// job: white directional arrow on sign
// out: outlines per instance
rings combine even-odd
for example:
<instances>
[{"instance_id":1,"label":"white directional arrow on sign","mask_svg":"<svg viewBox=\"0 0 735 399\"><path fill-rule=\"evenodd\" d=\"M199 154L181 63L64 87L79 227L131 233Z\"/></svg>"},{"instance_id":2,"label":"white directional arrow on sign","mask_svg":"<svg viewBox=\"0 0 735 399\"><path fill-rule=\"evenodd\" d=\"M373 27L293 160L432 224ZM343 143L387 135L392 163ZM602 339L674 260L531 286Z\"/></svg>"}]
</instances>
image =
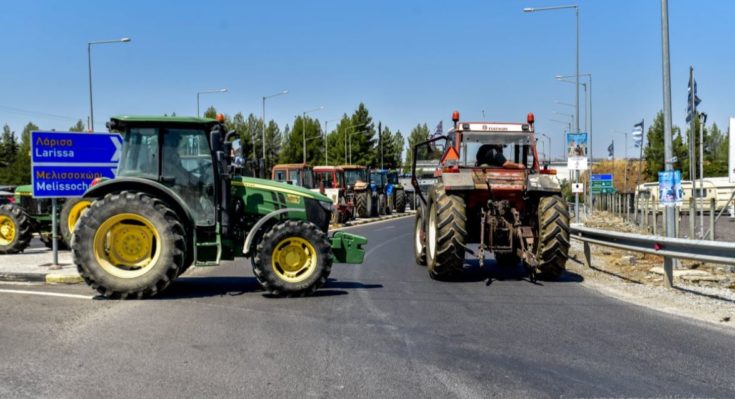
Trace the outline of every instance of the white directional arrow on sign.
<instances>
[{"instance_id":1,"label":"white directional arrow on sign","mask_svg":"<svg viewBox=\"0 0 735 399\"><path fill-rule=\"evenodd\" d=\"M110 139L115 147L115 151L111 159L111 162L119 162L121 154L121 150L122 142L121 138L118 136L111 136Z\"/></svg>"}]
</instances>

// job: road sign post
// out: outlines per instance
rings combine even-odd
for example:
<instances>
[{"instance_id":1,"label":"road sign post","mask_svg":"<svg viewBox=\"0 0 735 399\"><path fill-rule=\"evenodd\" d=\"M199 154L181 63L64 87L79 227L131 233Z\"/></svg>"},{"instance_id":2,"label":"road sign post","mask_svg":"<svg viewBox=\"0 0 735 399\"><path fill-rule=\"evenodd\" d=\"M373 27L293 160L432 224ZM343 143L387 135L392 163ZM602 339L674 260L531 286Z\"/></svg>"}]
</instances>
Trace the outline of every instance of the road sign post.
<instances>
[{"instance_id":1,"label":"road sign post","mask_svg":"<svg viewBox=\"0 0 735 399\"><path fill-rule=\"evenodd\" d=\"M95 178L114 178L122 146L122 138L119 134L103 133L49 132L36 131L31 133L31 167L33 194L34 198L51 198L52 206L52 243L53 259L52 268L58 268L58 215L57 198L81 197Z\"/></svg>"}]
</instances>

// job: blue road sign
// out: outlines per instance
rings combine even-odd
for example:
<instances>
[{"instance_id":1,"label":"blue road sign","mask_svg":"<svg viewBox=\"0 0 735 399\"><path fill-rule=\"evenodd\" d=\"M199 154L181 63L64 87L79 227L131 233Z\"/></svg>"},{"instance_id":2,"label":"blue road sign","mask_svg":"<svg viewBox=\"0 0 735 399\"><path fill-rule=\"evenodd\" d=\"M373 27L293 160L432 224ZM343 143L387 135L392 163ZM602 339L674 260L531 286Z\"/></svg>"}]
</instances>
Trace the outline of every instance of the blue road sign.
<instances>
[{"instance_id":1,"label":"blue road sign","mask_svg":"<svg viewBox=\"0 0 735 399\"><path fill-rule=\"evenodd\" d=\"M34 197L79 197L88 189L92 180L99 177L114 178L122 146L122 138L119 134L102 133L45 132L32 132L31 138L32 148L32 180Z\"/></svg>"},{"instance_id":2,"label":"blue road sign","mask_svg":"<svg viewBox=\"0 0 735 399\"><path fill-rule=\"evenodd\" d=\"M613 179L613 175L611 174L593 174L589 177L591 181L612 181Z\"/></svg>"}]
</instances>

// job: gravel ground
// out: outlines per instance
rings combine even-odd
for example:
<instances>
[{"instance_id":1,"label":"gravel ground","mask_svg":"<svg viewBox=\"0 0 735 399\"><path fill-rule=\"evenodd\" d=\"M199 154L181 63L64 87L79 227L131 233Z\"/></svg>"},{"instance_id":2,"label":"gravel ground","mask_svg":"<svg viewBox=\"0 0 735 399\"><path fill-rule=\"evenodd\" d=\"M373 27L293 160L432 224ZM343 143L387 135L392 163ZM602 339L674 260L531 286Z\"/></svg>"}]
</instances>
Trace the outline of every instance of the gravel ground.
<instances>
[{"instance_id":1,"label":"gravel ground","mask_svg":"<svg viewBox=\"0 0 735 399\"><path fill-rule=\"evenodd\" d=\"M579 241L573 239L570 251L570 260L567 264L568 269L583 276L587 285L606 294L631 302L666 312L721 325L735 329L735 275L731 267L687 261L683 261L674 273L684 274L674 279L675 289L664 288L662 275L651 271L662 266L663 261L662 257L625 251L593 245L592 268L587 268L583 263L583 244ZM644 228L624 223L620 218L612 218L610 214L596 213L587 222L587 226L626 232L645 233ZM725 219L724 223L731 223Z\"/></svg>"}]
</instances>

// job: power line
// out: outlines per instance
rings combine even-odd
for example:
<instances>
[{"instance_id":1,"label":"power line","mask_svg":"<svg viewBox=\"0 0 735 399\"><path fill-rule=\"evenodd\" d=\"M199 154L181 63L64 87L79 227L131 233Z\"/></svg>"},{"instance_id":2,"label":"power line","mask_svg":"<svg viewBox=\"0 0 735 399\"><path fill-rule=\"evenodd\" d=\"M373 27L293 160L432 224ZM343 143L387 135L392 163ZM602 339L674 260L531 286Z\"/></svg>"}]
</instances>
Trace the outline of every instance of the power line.
<instances>
[{"instance_id":1,"label":"power line","mask_svg":"<svg viewBox=\"0 0 735 399\"><path fill-rule=\"evenodd\" d=\"M0 109L10 112L25 114L44 116L47 117L68 120L73 121L77 121L81 118L74 118L67 116L58 115L49 113L34 111L0 105Z\"/></svg>"}]
</instances>

